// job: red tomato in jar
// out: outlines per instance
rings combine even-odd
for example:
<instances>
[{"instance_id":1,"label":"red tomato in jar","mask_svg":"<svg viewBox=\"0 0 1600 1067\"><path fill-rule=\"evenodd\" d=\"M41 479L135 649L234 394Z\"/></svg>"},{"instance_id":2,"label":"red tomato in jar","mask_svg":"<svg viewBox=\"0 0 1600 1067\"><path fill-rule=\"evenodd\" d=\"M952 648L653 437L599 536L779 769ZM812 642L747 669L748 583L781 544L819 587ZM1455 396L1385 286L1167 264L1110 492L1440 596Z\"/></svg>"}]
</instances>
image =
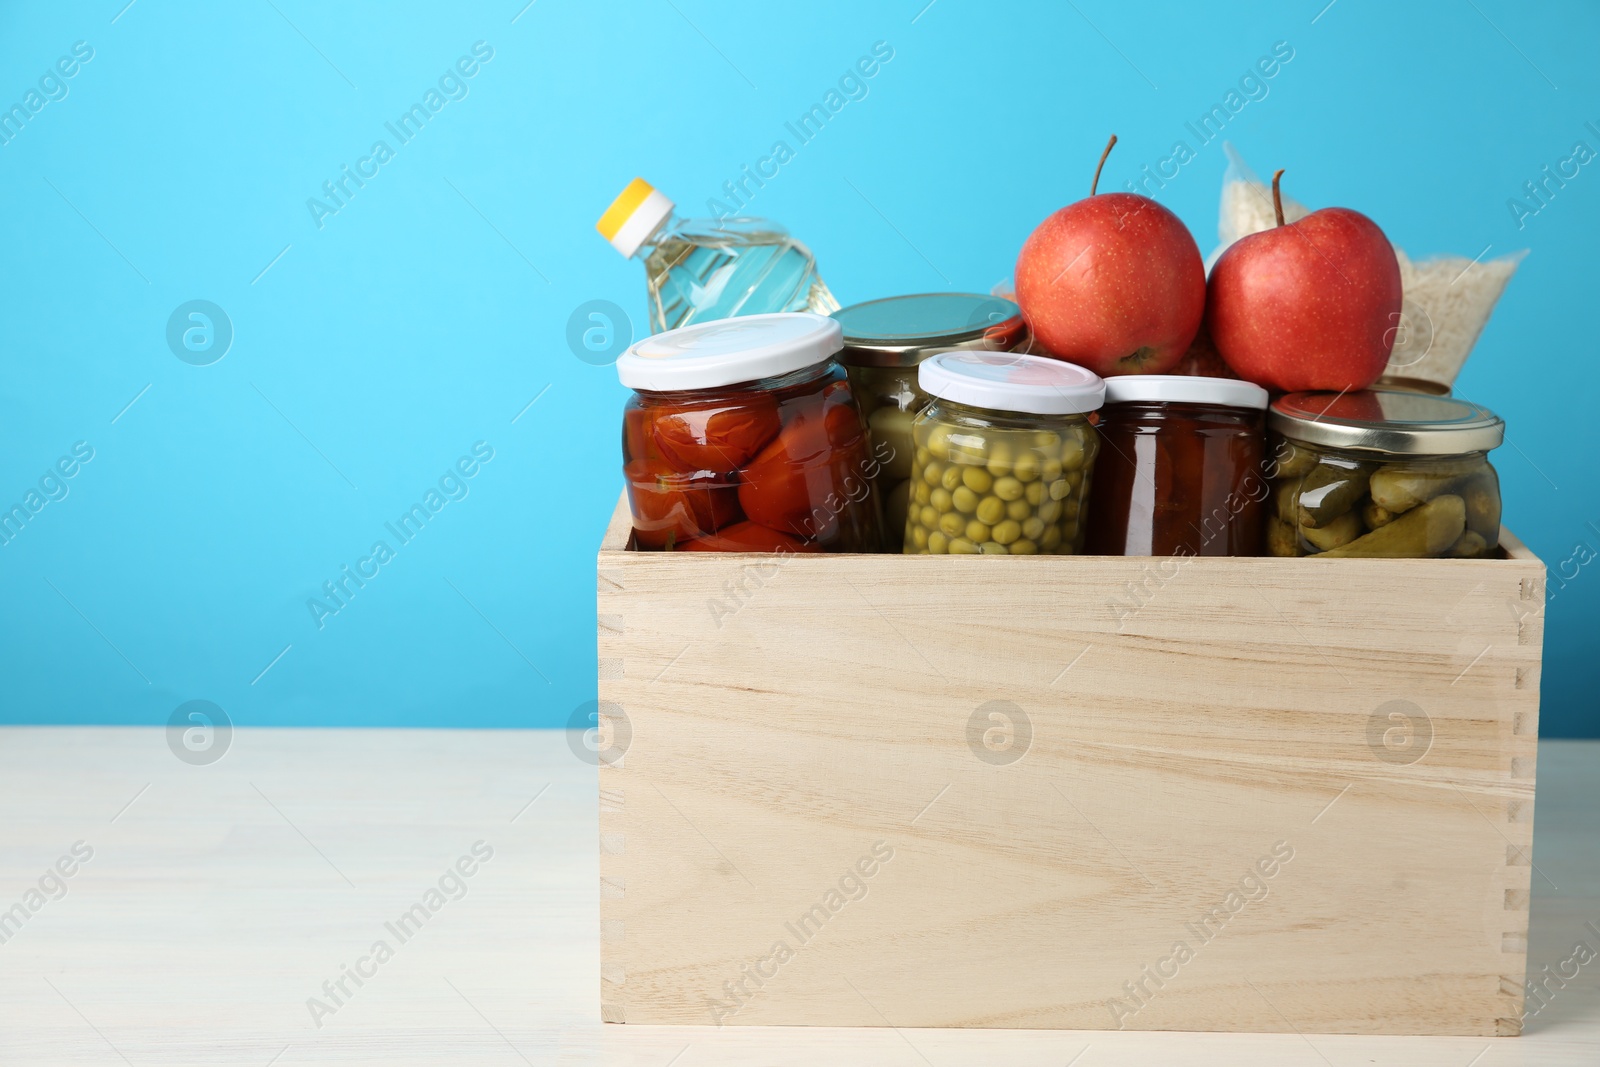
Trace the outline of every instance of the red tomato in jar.
<instances>
[{"instance_id":1,"label":"red tomato in jar","mask_svg":"<svg viewBox=\"0 0 1600 1067\"><path fill-rule=\"evenodd\" d=\"M624 409L623 432L624 463L648 459L654 413L652 409L631 405Z\"/></svg>"},{"instance_id":2,"label":"red tomato in jar","mask_svg":"<svg viewBox=\"0 0 1600 1067\"><path fill-rule=\"evenodd\" d=\"M666 408L656 412L652 428L655 444L661 455L679 471L735 471L747 462L780 431L780 422L776 399L769 394L759 394L709 408Z\"/></svg>"},{"instance_id":3,"label":"red tomato in jar","mask_svg":"<svg viewBox=\"0 0 1600 1067\"><path fill-rule=\"evenodd\" d=\"M690 540L678 546L681 551L709 552L820 553L820 548L812 542L798 539L750 521L745 521L726 527L716 534Z\"/></svg>"},{"instance_id":4,"label":"red tomato in jar","mask_svg":"<svg viewBox=\"0 0 1600 1067\"><path fill-rule=\"evenodd\" d=\"M839 511L851 500L860 501L869 490L865 466L865 436L847 382L834 382L817 396L796 399L786 409L787 423L776 438L739 472L739 503L751 520L769 528L804 537L828 537L837 525Z\"/></svg>"},{"instance_id":5,"label":"red tomato in jar","mask_svg":"<svg viewBox=\"0 0 1600 1067\"><path fill-rule=\"evenodd\" d=\"M648 462L636 460L626 465L625 474L631 504L636 541L643 547L659 549L678 545L688 540L715 533L741 520L735 487L718 484L715 480L656 470Z\"/></svg>"}]
</instances>

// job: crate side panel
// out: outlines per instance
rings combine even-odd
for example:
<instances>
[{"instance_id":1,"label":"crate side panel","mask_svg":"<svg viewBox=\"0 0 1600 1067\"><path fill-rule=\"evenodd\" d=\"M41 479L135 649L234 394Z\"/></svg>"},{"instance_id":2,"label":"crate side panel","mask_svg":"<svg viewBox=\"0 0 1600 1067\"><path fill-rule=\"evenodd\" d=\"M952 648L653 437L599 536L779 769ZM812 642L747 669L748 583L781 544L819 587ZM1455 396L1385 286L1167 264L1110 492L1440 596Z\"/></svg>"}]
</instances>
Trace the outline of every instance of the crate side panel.
<instances>
[{"instance_id":1,"label":"crate side panel","mask_svg":"<svg viewBox=\"0 0 1600 1067\"><path fill-rule=\"evenodd\" d=\"M619 584L602 598L622 625L603 637L622 665L601 694L625 708L631 733L626 759L609 773L626 782L626 892L601 906L619 940L602 945L610 972L625 971L627 1022L1196 1029L1496 1034L1516 1013L1506 989L1521 968L1514 931L1526 928L1526 875L1507 859L1531 829L1533 735L1514 731L1515 716L1536 715L1538 648L1514 608L1533 566L1509 560L1425 565L1344 560L1338 569L1270 560L1203 560L1162 573L1151 560L976 561L853 556L774 563L712 556L691 560L610 553Z\"/></svg>"}]
</instances>

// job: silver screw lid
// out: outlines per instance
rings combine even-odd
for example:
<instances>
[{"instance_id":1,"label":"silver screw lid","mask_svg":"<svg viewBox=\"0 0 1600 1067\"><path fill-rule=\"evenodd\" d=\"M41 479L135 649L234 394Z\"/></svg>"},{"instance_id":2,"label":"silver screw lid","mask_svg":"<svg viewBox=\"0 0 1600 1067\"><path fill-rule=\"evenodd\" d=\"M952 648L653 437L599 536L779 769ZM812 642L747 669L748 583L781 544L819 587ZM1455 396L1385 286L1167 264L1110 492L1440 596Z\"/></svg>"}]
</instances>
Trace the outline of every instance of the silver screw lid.
<instances>
[{"instance_id":1,"label":"silver screw lid","mask_svg":"<svg viewBox=\"0 0 1600 1067\"><path fill-rule=\"evenodd\" d=\"M1490 410L1462 399L1393 389L1376 388L1353 392L1301 392L1286 394L1273 401L1268 415L1268 427L1284 436L1313 445L1400 455L1449 455L1492 450L1504 442L1504 421Z\"/></svg>"}]
</instances>

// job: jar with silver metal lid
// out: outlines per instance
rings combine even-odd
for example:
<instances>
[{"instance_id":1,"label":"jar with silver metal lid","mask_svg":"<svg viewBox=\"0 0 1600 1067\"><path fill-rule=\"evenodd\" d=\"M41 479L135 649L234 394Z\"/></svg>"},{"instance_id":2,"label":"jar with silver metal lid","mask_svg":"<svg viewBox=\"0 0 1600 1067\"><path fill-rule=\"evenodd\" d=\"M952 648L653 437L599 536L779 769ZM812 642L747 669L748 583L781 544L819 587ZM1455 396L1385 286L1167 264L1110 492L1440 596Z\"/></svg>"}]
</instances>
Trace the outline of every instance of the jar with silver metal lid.
<instances>
[{"instance_id":1,"label":"jar with silver metal lid","mask_svg":"<svg viewBox=\"0 0 1600 1067\"><path fill-rule=\"evenodd\" d=\"M909 481L913 461L912 420L928 398L917 383L918 365L932 353L951 350L1009 351L1021 347L1027 332L1017 304L1004 298L974 293L928 293L884 298L848 306L831 315L843 328L844 346L837 358L845 365L856 397L867 420L876 457L890 456L879 469L876 486L885 511L886 549L898 552L909 501Z\"/></svg>"},{"instance_id":2,"label":"jar with silver metal lid","mask_svg":"<svg viewBox=\"0 0 1600 1067\"><path fill-rule=\"evenodd\" d=\"M1344 393L1291 392L1272 403L1267 424L1275 436L1267 465L1273 488L1266 533L1268 554L1280 556L1431 558L1484 558L1498 549L1501 507L1498 477L1486 455L1504 439L1504 422L1490 410L1457 398L1386 389Z\"/></svg>"}]
</instances>

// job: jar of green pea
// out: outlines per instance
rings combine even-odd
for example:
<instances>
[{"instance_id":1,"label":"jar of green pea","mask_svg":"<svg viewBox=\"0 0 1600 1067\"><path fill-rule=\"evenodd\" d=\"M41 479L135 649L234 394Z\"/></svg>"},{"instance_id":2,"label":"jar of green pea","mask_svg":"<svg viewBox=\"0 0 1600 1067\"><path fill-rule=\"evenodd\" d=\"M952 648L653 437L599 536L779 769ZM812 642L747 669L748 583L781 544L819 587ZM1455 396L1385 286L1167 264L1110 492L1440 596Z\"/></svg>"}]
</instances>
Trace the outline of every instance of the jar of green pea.
<instances>
[{"instance_id":1,"label":"jar of green pea","mask_svg":"<svg viewBox=\"0 0 1600 1067\"><path fill-rule=\"evenodd\" d=\"M919 386L931 399L912 424L914 449L903 551L908 554L1075 554L1083 548L1085 506L1100 440L1087 415L1102 406L1105 381L1082 367L1043 357L1000 352L962 351L936 354L919 365Z\"/></svg>"}]
</instances>

